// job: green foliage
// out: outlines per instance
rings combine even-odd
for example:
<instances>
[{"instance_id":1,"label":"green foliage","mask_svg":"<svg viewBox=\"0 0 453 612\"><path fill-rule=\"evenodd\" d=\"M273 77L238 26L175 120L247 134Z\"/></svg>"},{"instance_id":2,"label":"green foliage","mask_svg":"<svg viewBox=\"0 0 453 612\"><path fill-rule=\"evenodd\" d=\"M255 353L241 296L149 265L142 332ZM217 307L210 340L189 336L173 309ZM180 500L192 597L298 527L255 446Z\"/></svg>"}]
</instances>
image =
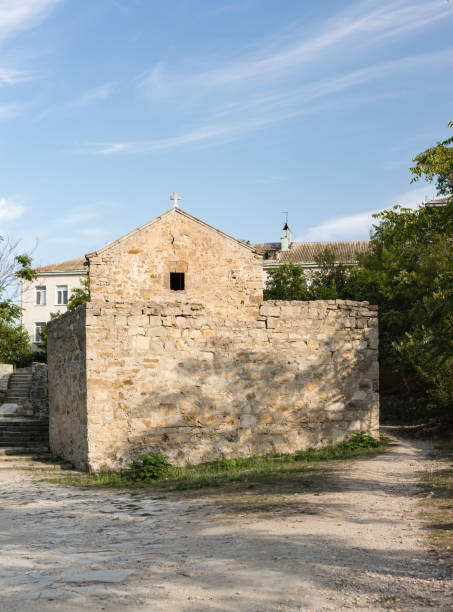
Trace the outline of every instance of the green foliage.
<instances>
[{"instance_id":1,"label":"green foliage","mask_svg":"<svg viewBox=\"0 0 453 612\"><path fill-rule=\"evenodd\" d=\"M336 263L333 253L326 251L316 260L321 269L314 273L308 290L294 290L294 278L301 278L302 270L296 271L293 264L290 275L287 270L274 272L269 292L265 292L266 299L341 299L366 300L379 306L380 363L381 369L381 396L385 400L389 395L402 397L411 414L416 412L410 402L415 402L420 417L434 416L453 422L453 196L444 207L422 207L415 211L398 206L374 215L376 221L371 233L369 252L358 256L358 266L348 266ZM453 136L413 158L416 164L411 170L415 181L422 177L430 181L436 181L439 192L444 194L453 193ZM393 405L391 409L394 414L397 407Z\"/></svg>"},{"instance_id":2,"label":"green foliage","mask_svg":"<svg viewBox=\"0 0 453 612\"><path fill-rule=\"evenodd\" d=\"M325 299L337 299L339 295L344 299L350 299L353 297L351 291L350 283L351 277L351 267L345 264L336 262L335 253L331 250L327 248L314 259L319 267L312 275L308 293L308 299L312 300Z\"/></svg>"},{"instance_id":3,"label":"green foliage","mask_svg":"<svg viewBox=\"0 0 453 612\"><path fill-rule=\"evenodd\" d=\"M31 353L29 347L29 336L25 329L20 325L16 325L0 320L0 363L5 363L14 364L19 367L23 367L29 365L31 361Z\"/></svg>"},{"instance_id":4,"label":"green foliage","mask_svg":"<svg viewBox=\"0 0 453 612\"><path fill-rule=\"evenodd\" d=\"M67 305L68 310L73 310L82 304L90 301L90 282L88 274L86 277L81 280L82 287L72 290L72 293Z\"/></svg>"},{"instance_id":5,"label":"green foliage","mask_svg":"<svg viewBox=\"0 0 453 612\"><path fill-rule=\"evenodd\" d=\"M41 329L41 341L40 346L41 352L41 360L46 363L47 363L47 339L48 341L47 332L47 325L43 325Z\"/></svg>"},{"instance_id":6,"label":"green foliage","mask_svg":"<svg viewBox=\"0 0 453 612\"><path fill-rule=\"evenodd\" d=\"M3 299L7 288L13 283L17 283L17 279L32 280L36 277L36 273L31 266L31 257L26 254L16 255L17 242L13 243L0 236L0 266L1 270L0 281L0 362L14 364L21 367L29 364L31 360L31 353L29 349L29 336L23 327L18 323L21 313L21 308L10 299Z\"/></svg>"},{"instance_id":7,"label":"green foliage","mask_svg":"<svg viewBox=\"0 0 453 612\"><path fill-rule=\"evenodd\" d=\"M351 435L349 440L341 445L339 445L349 449L354 450L362 448L378 448L381 443L379 440L372 437L362 432Z\"/></svg>"},{"instance_id":8,"label":"green foliage","mask_svg":"<svg viewBox=\"0 0 453 612\"><path fill-rule=\"evenodd\" d=\"M443 207L423 207L415 211L397 206L376 215L377 222L372 231L369 252L358 257L359 265L354 267L336 266L327 253L319 263L321 268L309 290L311 299L329 298L366 300L379 306L380 360L382 380L393 384L397 381L396 394L415 397L427 417L428 413L447 419L453 417L449 409L453 404L453 200ZM386 396L385 383L380 390Z\"/></svg>"},{"instance_id":9,"label":"green foliage","mask_svg":"<svg viewBox=\"0 0 453 612\"><path fill-rule=\"evenodd\" d=\"M292 263L284 264L277 268L268 271L268 281L264 293L264 300L306 300L308 296L304 273L302 267Z\"/></svg>"},{"instance_id":10,"label":"green foliage","mask_svg":"<svg viewBox=\"0 0 453 612\"><path fill-rule=\"evenodd\" d=\"M416 387L426 390L427 395L434 400L429 406L447 417L448 406L453 406L453 320L452 316L453 290L453 201L441 208L423 208L413 211L396 207L379 215L380 222L372 237L372 252L361 261L363 269L357 272L365 279L366 297L380 306L380 331L382 362L383 366L396 372L407 380L416 373Z\"/></svg>"},{"instance_id":11,"label":"green foliage","mask_svg":"<svg viewBox=\"0 0 453 612\"><path fill-rule=\"evenodd\" d=\"M0 321L2 324L15 325L20 317L21 313L21 308L9 300L5 300L0 302ZM0 286L0 298L2 294L2 290Z\"/></svg>"},{"instance_id":12,"label":"green foliage","mask_svg":"<svg viewBox=\"0 0 453 612\"><path fill-rule=\"evenodd\" d=\"M364 433L358 433L352 435L348 441L339 444L335 446L328 446L317 449L310 449L306 451L298 451L295 455L295 461L316 461L332 459L342 459L359 455L365 454L372 449L380 449L384 443Z\"/></svg>"},{"instance_id":13,"label":"green foliage","mask_svg":"<svg viewBox=\"0 0 453 612\"><path fill-rule=\"evenodd\" d=\"M16 262L20 267L15 272L16 277L21 279L30 281L35 279L37 276L36 271L31 267L32 261L31 256L27 254L23 254L14 257Z\"/></svg>"},{"instance_id":14,"label":"green foliage","mask_svg":"<svg viewBox=\"0 0 453 612\"><path fill-rule=\"evenodd\" d=\"M440 194L447 195L453 194L453 145L453 137L440 142L416 156L413 160L416 164L410 169L414 177L411 182L415 182L422 178L432 183L435 179L437 189ZM448 126L453 129L453 121L449 121Z\"/></svg>"},{"instance_id":15,"label":"green foliage","mask_svg":"<svg viewBox=\"0 0 453 612\"><path fill-rule=\"evenodd\" d=\"M97 473L75 477L66 478L58 482L79 486L108 487L135 486L155 487L180 490L222 486L232 484L245 483L248 489L260 484L272 485L277 483L280 487L283 478L293 479L305 476L307 463L346 459L356 457L373 455L386 449L389 443L385 440L376 440L364 434L354 434L349 441L339 445L301 451L291 454L277 454L226 459L178 468L167 463L163 455L147 455L140 457L139 461L133 462L133 469ZM147 477L147 469L144 465L144 457L151 457L151 475ZM155 464L162 467L161 475L154 470Z\"/></svg>"},{"instance_id":16,"label":"green foliage","mask_svg":"<svg viewBox=\"0 0 453 612\"><path fill-rule=\"evenodd\" d=\"M138 459L133 461L128 469L123 472L124 477L132 482L145 482L165 478L168 474L171 466L163 453L155 454L151 453L142 455Z\"/></svg>"}]
</instances>

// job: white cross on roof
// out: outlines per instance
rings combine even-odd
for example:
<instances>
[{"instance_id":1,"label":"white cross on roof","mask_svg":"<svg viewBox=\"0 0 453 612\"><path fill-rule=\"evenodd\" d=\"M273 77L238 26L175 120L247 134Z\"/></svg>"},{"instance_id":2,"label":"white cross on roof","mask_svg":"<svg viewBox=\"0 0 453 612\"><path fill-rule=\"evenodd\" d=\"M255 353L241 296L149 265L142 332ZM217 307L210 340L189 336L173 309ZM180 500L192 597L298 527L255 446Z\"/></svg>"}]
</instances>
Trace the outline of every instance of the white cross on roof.
<instances>
[{"instance_id":1,"label":"white cross on roof","mask_svg":"<svg viewBox=\"0 0 453 612\"><path fill-rule=\"evenodd\" d=\"M178 200L181 200L181 196L178 195L177 192L172 192L174 193L170 196L170 200L173 200L173 206L174 208L178 208Z\"/></svg>"}]
</instances>

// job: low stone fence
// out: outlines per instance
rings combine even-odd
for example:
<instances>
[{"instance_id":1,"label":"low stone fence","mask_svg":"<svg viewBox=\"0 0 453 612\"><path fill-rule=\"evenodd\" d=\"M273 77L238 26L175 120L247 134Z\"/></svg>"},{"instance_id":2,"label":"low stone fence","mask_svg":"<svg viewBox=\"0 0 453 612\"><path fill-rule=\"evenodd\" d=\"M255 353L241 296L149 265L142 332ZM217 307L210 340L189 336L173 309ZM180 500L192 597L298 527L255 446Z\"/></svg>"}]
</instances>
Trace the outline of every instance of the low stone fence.
<instances>
[{"instance_id":1,"label":"low stone fence","mask_svg":"<svg viewBox=\"0 0 453 612\"><path fill-rule=\"evenodd\" d=\"M142 452L164 452L172 462L180 465L228 457L287 452L341 442L357 431L378 436L378 345L377 308L361 302L327 300L312 302L263 302L258 319L250 321L222 320L206 316L200 304L117 303L104 305L89 303L50 322L48 328L51 449L83 469L118 468Z\"/></svg>"}]
</instances>

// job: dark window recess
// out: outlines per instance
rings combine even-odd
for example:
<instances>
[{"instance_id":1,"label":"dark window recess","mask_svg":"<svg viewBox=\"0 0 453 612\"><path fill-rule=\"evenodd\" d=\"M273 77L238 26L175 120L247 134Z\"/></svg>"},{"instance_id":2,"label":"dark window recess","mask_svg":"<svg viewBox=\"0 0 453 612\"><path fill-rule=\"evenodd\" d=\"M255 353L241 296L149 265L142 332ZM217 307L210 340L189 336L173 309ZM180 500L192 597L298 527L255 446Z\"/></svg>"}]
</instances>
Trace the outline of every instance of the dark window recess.
<instances>
[{"instance_id":1,"label":"dark window recess","mask_svg":"<svg viewBox=\"0 0 453 612\"><path fill-rule=\"evenodd\" d=\"M170 289L176 291L185 289L185 274L183 273L172 273L174 272L170 273Z\"/></svg>"}]
</instances>

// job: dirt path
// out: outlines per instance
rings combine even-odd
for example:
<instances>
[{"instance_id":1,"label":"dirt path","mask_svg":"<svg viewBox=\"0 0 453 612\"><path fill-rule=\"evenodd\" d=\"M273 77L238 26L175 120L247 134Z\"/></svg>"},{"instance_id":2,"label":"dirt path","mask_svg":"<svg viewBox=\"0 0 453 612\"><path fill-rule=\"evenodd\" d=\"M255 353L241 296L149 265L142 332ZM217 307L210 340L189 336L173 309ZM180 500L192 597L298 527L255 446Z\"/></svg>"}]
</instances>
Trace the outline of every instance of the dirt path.
<instances>
[{"instance_id":1,"label":"dirt path","mask_svg":"<svg viewBox=\"0 0 453 612\"><path fill-rule=\"evenodd\" d=\"M206 494L167 494L164 499L153 493L133 493L74 489L32 481L25 471L0 471L0 610L17 611L97 610L202 611L289 611L337 609L449 610L453 608L453 589L449 567L437 564L424 547L425 531L417 519L416 483L422 474L433 467L422 444L404 441L386 453L373 459L345 462L342 471L335 475L334 485L292 495L291 503L266 512L250 512L234 509L218 497Z\"/></svg>"}]
</instances>

